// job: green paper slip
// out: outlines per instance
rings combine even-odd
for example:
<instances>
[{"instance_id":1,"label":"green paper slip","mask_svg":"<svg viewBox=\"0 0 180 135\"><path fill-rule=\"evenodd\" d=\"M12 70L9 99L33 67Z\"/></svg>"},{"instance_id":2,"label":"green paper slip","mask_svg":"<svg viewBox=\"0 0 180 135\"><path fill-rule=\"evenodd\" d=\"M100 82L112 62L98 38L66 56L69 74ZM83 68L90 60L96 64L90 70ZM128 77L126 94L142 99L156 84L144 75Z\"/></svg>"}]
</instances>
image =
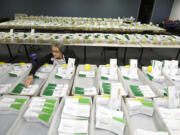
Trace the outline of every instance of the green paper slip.
<instances>
[{"instance_id":1,"label":"green paper slip","mask_svg":"<svg viewBox=\"0 0 180 135\"><path fill-rule=\"evenodd\" d=\"M39 79L39 76L34 76L35 79Z\"/></svg>"},{"instance_id":2,"label":"green paper slip","mask_svg":"<svg viewBox=\"0 0 180 135\"><path fill-rule=\"evenodd\" d=\"M104 80L108 80L108 78L107 77L101 76L101 79Z\"/></svg>"},{"instance_id":3,"label":"green paper slip","mask_svg":"<svg viewBox=\"0 0 180 135\"><path fill-rule=\"evenodd\" d=\"M130 78L125 76L122 77L126 80L130 80Z\"/></svg>"},{"instance_id":4,"label":"green paper slip","mask_svg":"<svg viewBox=\"0 0 180 135\"><path fill-rule=\"evenodd\" d=\"M23 104L11 104L10 108L17 109L15 110L20 110Z\"/></svg>"},{"instance_id":5,"label":"green paper slip","mask_svg":"<svg viewBox=\"0 0 180 135\"><path fill-rule=\"evenodd\" d=\"M82 98L80 99L79 99L78 103L79 101L79 103L90 104L90 99Z\"/></svg>"},{"instance_id":6,"label":"green paper slip","mask_svg":"<svg viewBox=\"0 0 180 135\"><path fill-rule=\"evenodd\" d=\"M12 93L19 93L17 94L21 93L22 89L24 88L24 84L19 84L13 89Z\"/></svg>"},{"instance_id":7,"label":"green paper slip","mask_svg":"<svg viewBox=\"0 0 180 135\"><path fill-rule=\"evenodd\" d=\"M15 102L24 103L26 100L27 99L15 99Z\"/></svg>"},{"instance_id":8,"label":"green paper slip","mask_svg":"<svg viewBox=\"0 0 180 135\"><path fill-rule=\"evenodd\" d=\"M147 73L146 76L147 74L148 79L152 81L153 80L153 76Z\"/></svg>"},{"instance_id":9,"label":"green paper slip","mask_svg":"<svg viewBox=\"0 0 180 135\"><path fill-rule=\"evenodd\" d=\"M79 77L86 77L86 75L84 74L79 74Z\"/></svg>"},{"instance_id":10,"label":"green paper slip","mask_svg":"<svg viewBox=\"0 0 180 135\"><path fill-rule=\"evenodd\" d=\"M143 101L141 102L143 106L152 107L154 107L154 104L150 101Z\"/></svg>"},{"instance_id":11,"label":"green paper slip","mask_svg":"<svg viewBox=\"0 0 180 135\"><path fill-rule=\"evenodd\" d=\"M60 79L62 79L62 76L55 75L55 78Z\"/></svg>"},{"instance_id":12,"label":"green paper slip","mask_svg":"<svg viewBox=\"0 0 180 135\"><path fill-rule=\"evenodd\" d=\"M52 96L53 94L53 90L44 90L43 95L48 96Z\"/></svg>"},{"instance_id":13,"label":"green paper slip","mask_svg":"<svg viewBox=\"0 0 180 135\"><path fill-rule=\"evenodd\" d=\"M45 122L48 122L50 119L51 115L49 114L40 114L39 113L38 118Z\"/></svg>"},{"instance_id":14,"label":"green paper slip","mask_svg":"<svg viewBox=\"0 0 180 135\"><path fill-rule=\"evenodd\" d=\"M48 86L56 87L56 84L50 83L49 82Z\"/></svg>"},{"instance_id":15,"label":"green paper slip","mask_svg":"<svg viewBox=\"0 0 180 135\"><path fill-rule=\"evenodd\" d=\"M134 85L130 85L130 88L132 92L134 95L135 96L140 97L144 97L144 96L141 92L138 86Z\"/></svg>"},{"instance_id":16,"label":"green paper slip","mask_svg":"<svg viewBox=\"0 0 180 135\"><path fill-rule=\"evenodd\" d=\"M41 111L49 114L52 114L54 110L52 109L43 108Z\"/></svg>"},{"instance_id":17,"label":"green paper slip","mask_svg":"<svg viewBox=\"0 0 180 135\"><path fill-rule=\"evenodd\" d=\"M55 104L57 100L53 99L46 99L46 101L45 102L53 104Z\"/></svg>"},{"instance_id":18,"label":"green paper slip","mask_svg":"<svg viewBox=\"0 0 180 135\"><path fill-rule=\"evenodd\" d=\"M54 105L50 104L44 104L44 107L47 107L53 109L54 107Z\"/></svg>"},{"instance_id":19,"label":"green paper slip","mask_svg":"<svg viewBox=\"0 0 180 135\"><path fill-rule=\"evenodd\" d=\"M17 77L17 75L12 73L9 73L9 76L12 77Z\"/></svg>"},{"instance_id":20,"label":"green paper slip","mask_svg":"<svg viewBox=\"0 0 180 135\"><path fill-rule=\"evenodd\" d=\"M113 117L112 116L113 120L115 120L124 124L125 122L125 120L117 117Z\"/></svg>"}]
</instances>

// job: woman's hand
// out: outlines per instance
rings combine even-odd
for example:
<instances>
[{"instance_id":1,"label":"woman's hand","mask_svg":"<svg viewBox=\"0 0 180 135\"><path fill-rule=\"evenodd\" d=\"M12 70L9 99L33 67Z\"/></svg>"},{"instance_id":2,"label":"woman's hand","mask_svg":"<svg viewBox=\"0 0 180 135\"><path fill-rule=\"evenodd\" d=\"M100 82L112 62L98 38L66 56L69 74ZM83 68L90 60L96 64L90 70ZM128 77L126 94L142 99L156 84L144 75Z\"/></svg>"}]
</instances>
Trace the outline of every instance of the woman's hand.
<instances>
[{"instance_id":1,"label":"woman's hand","mask_svg":"<svg viewBox=\"0 0 180 135\"><path fill-rule=\"evenodd\" d=\"M29 75L26 80L25 83L25 87L27 87L32 84L33 80L33 75Z\"/></svg>"}]
</instances>

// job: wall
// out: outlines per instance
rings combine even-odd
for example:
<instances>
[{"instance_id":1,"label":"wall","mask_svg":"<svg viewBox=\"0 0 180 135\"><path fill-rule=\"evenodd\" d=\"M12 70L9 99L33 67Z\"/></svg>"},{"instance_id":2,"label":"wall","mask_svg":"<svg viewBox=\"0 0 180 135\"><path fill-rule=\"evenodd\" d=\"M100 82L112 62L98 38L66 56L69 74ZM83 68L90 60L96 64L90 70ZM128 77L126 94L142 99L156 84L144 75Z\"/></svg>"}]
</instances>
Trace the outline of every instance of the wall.
<instances>
[{"instance_id":1,"label":"wall","mask_svg":"<svg viewBox=\"0 0 180 135\"><path fill-rule=\"evenodd\" d=\"M170 18L172 20L174 20L179 19L180 21L180 0L174 0L174 3L171 11Z\"/></svg>"},{"instance_id":2,"label":"wall","mask_svg":"<svg viewBox=\"0 0 180 135\"><path fill-rule=\"evenodd\" d=\"M138 14L141 0L1 0L0 9L0 17L5 17L7 16L12 18L13 19L15 13L26 13L30 15L39 15L60 16L66 16L95 17L116 17L120 16L121 17L125 16L127 17L134 16L136 19L138 16Z\"/></svg>"},{"instance_id":3,"label":"wall","mask_svg":"<svg viewBox=\"0 0 180 135\"><path fill-rule=\"evenodd\" d=\"M169 18L172 7L174 0L155 0L154 8L152 13L151 22L155 23L159 23L165 18Z\"/></svg>"}]
</instances>

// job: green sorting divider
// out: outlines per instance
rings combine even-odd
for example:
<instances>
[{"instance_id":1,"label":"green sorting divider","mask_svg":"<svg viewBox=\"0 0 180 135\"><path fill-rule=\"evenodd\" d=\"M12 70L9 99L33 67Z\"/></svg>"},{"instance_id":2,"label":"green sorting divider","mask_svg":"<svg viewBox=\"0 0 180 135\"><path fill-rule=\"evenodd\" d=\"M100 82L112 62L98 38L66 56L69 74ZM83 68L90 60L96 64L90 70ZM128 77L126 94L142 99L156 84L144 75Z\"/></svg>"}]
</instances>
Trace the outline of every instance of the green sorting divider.
<instances>
[{"instance_id":1,"label":"green sorting divider","mask_svg":"<svg viewBox=\"0 0 180 135\"><path fill-rule=\"evenodd\" d=\"M85 79L86 75L84 74L79 74L79 77L84 77Z\"/></svg>"},{"instance_id":2,"label":"green sorting divider","mask_svg":"<svg viewBox=\"0 0 180 135\"><path fill-rule=\"evenodd\" d=\"M125 76L122 77L126 80L130 80L130 78Z\"/></svg>"},{"instance_id":3,"label":"green sorting divider","mask_svg":"<svg viewBox=\"0 0 180 135\"><path fill-rule=\"evenodd\" d=\"M45 89L43 93L43 95L48 96L52 96L55 88L56 86L56 84L49 83L47 87Z\"/></svg>"},{"instance_id":4,"label":"green sorting divider","mask_svg":"<svg viewBox=\"0 0 180 135\"><path fill-rule=\"evenodd\" d=\"M110 93L111 89L111 85L112 84L108 83L103 82L102 87L104 91L104 94L110 94L111 92Z\"/></svg>"},{"instance_id":5,"label":"green sorting divider","mask_svg":"<svg viewBox=\"0 0 180 135\"><path fill-rule=\"evenodd\" d=\"M153 80L153 76L147 73L146 75L148 78L148 79L152 81Z\"/></svg>"},{"instance_id":6,"label":"green sorting divider","mask_svg":"<svg viewBox=\"0 0 180 135\"><path fill-rule=\"evenodd\" d=\"M45 108L44 108L40 111L50 114L52 114L54 110L50 108L49 109Z\"/></svg>"},{"instance_id":7,"label":"green sorting divider","mask_svg":"<svg viewBox=\"0 0 180 135\"><path fill-rule=\"evenodd\" d=\"M125 120L121 118L116 117L112 117L113 119L114 120L115 120L124 124L125 122Z\"/></svg>"},{"instance_id":8,"label":"green sorting divider","mask_svg":"<svg viewBox=\"0 0 180 135\"><path fill-rule=\"evenodd\" d=\"M12 73L9 73L9 76L12 77L17 77L17 75Z\"/></svg>"},{"instance_id":9,"label":"green sorting divider","mask_svg":"<svg viewBox=\"0 0 180 135\"><path fill-rule=\"evenodd\" d=\"M57 100L53 99L46 99L46 101L45 102L53 104L55 104Z\"/></svg>"},{"instance_id":10,"label":"green sorting divider","mask_svg":"<svg viewBox=\"0 0 180 135\"><path fill-rule=\"evenodd\" d=\"M107 77L101 76L101 79L104 80L108 80L108 78Z\"/></svg>"},{"instance_id":11,"label":"green sorting divider","mask_svg":"<svg viewBox=\"0 0 180 135\"><path fill-rule=\"evenodd\" d=\"M52 104L46 104L45 102L44 107L45 107L49 108L54 109L54 105Z\"/></svg>"},{"instance_id":12,"label":"green sorting divider","mask_svg":"<svg viewBox=\"0 0 180 135\"><path fill-rule=\"evenodd\" d=\"M55 75L55 78L60 79L62 79L62 76Z\"/></svg>"}]
</instances>

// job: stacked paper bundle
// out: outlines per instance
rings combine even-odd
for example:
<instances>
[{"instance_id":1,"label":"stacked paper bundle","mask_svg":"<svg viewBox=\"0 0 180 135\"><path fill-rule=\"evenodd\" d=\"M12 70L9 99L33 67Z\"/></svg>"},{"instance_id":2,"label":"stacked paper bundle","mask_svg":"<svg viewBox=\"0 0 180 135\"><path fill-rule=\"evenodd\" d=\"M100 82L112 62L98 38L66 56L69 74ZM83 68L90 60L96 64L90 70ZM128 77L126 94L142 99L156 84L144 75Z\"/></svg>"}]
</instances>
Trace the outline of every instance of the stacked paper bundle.
<instances>
[{"instance_id":1,"label":"stacked paper bundle","mask_svg":"<svg viewBox=\"0 0 180 135\"><path fill-rule=\"evenodd\" d=\"M58 100L54 98L47 98L37 97L33 97L29 105L29 106L25 112L24 115L25 120L27 120L29 122L40 122L48 126L50 125L51 121L53 116L56 111L58 103Z\"/></svg>"},{"instance_id":2,"label":"stacked paper bundle","mask_svg":"<svg viewBox=\"0 0 180 135\"><path fill-rule=\"evenodd\" d=\"M12 68L11 64L3 62L0 62L0 75L1 77Z\"/></svg>"},{"instance_id":3,"label":"stacked paper bundle","mask_svg":"<svg viewBox=\"0 0 180 135\"><path fill-rule=\"evenodd\" d=\"M100 71L101 80L118 80L118 70L117 63L117 59L110 59L110 64L105 65L107 66L102 66L102 69L101 67Z\"/></svg>"},{"instance_id":4,"label":"stacked paper bundle","mask_svg":"<svg viewBox=\"0 0 180 135\"><path fill-rule=\"evenodd\" d=\"M92 103L91 98L84 97L78 96L80 97L66 97L65 99L65 103L63 108L60 122L58 130L59 134L59 135L66 134L72 135L75 134L79 134L88 135L90 131L89 132L90 115L91 105Z\"/></svg>"},{"instance_id":5,"label":"stacked paper bundle","mask_svg":"<svg viewBox=\"0 0 180 135\"><path fill-rule=\"evenodd\" d=\"M71 58L68 59L68 64L63 64L63 65L58 67L57 69L57 73L55 75L56 78L59 79L71 79L73 77L75 70L75 59Z\"/></svg>"},{"instance_id":6,"label":"stacked paper bundle","mask_svg":"<svg viewBox=\"0 0 180 135\"><path fill-rule=\"evenodd\" d=\"M26 97L9 96L3 96L0 100L0 113L3 113L1 112L6 111L19 112L19 111L23 106L26 102L28 98Z\"/></svg>"},{"instance_id":7,"label":"stacked paper bundle","mask_svg":"<svg viewBox=\"0 0 180 135\"><path fill-rule=\"evenodd\" d=\"M20 63L19 64L15 64L14 63L13 68L10 72L9 70L9 76L14 77L22 77L20 76L24 75L25 72L28 72L29 69L30 71L31 65L32 64Z\"/></svg>"},{"instance_id":8,"label":"stacked paper bundle","mask_svg":"<svg viewBox=\"0 0 180 135\"><path fill-rule=\"evenodd\" d=\"M97 93L97 89L95 84L94 83L96 80L96 71L97 67L95 65L85 64L84 66L80 65L78 68L77 75L75 79L79 79L77 78L81 79L79 81L81 81L82 85L81 86L79 82L78 83L77 85L75 82L74 87L74 94L79 95L96 95ZM89 82L89 86L88 84ZM85 68L82 68L83 67ZM85 85L86 84L88 85ZM82 87L83 86L85 87Z\"/></svg>"},{"instance_id":9,"label":"stacked paper bundle","mask_svg":"<svg viewBox=\"0 0 180 135\"><path fill-rule=\"evenodd\" d=\"M174 81L180 81L180 70L178 68L178 61L176 60L168 61L170 60L166 60L164 61L163 62L163 70L166 75L170 77L170 79L172 79Z\"/></svg>"},{"instance_id":10,"label":"stacked paper bundle","mask_svg":"<svg viewBox=\"0 0 180 135\"><path fill-rule=\"evenodd\" d=\"M125 124L126 123L124 119L124 114L121 110L121 96L119 92L119 95L117 90L115 90L111 96L96 96L95 99L96 110L96 114L95 119L96 117L95 124L95 133L93 134L113 134L111 135L117 134L122 135L124 134Z\"/></svg>"},{"instance_id":11,"label":"stacked paper bundle","mask_svg":"<svg viewBox=\"0 0 180 135\"><path fill-rule=\"evenodd\" d=\"M49 74L52 70L53 69L53 65L50 65L46 63L47 64L45 64L42 66L40 68L35 74L34 77L36 78L47 79Z\"/></svg>"},{"instance_id":12,"label":"stacked paper bundle","mask_svg":"<svg viewBox=\"0 0 180 135\"><path fill-rule=\"evenodd\" d=\"M13 84L0 84L0 94L6 93L12 85Z\"/></svg>"},{"instance_id":13,"label":"stacked paper bundle","mask_svg":"<svg viewBox=\"0 0 180 135\"><path fill-rule=\"evenodd\" d=\"M58 97L62 97L66 95L68 88L68 84L55 84L49 83L46 87L43 93L43 96L49 96Z\"/></svg>"},{"instance_id":14,"label":"stacked paper bundle","mask_svg":"<svg viewBox=\"0 0 180 135\"><path fill-rule=\"evenodd\" d=\"M126 99L126 104L128 109L129 115L130 116L140 114L148 115L149 116L153 116L154 110L154 105L152 101L153 100L148 100L137 98L130 98Z\"/></svg>"},{"instance_id":15,"label":"stacked paper bundle","mask_svg":"<svg viewBox=\"0 0 180 135\"><path fill-rule=\"evenodd\" d=\"M39 85L38 84L30 85L26 88L24 85L24 84L19 83L19 85L18 83L14 89L13 89L11 93L13 94L24 95L32 95L38 91L39 89Z\"/></svg>"}]
</instances>

